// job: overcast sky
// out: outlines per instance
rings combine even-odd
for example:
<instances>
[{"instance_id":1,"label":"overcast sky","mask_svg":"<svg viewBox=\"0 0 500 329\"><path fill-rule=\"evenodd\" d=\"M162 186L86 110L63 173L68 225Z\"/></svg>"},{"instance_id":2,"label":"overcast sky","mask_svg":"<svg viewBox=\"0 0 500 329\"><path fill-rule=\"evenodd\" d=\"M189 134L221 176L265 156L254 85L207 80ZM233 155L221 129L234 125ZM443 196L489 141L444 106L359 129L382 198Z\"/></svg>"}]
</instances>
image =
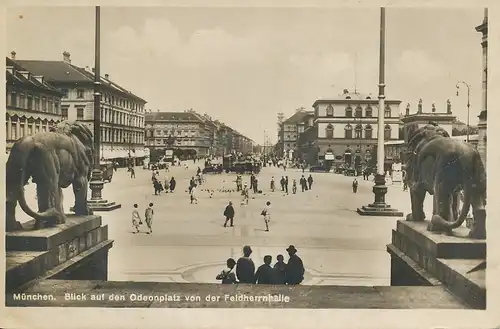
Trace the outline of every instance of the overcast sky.
<instances>
[{"instance_id":1,"label":"overcast sky","mask_svg":"<svg viewBox=\"0 0 500 329\"><path fill-rule=\"evenodd\" d=\"M358 92L377 94L379 49L379 9L319 9L181 8L120 8L102 7L101 12L101 74L108 73L111 79L148 101L147 108L164 111L177 111L191 108L219 119L261 144L266 129L274 142L276 138L277 111L289 116L299 107L310 109L315 99L334 97L344 89L354 90L355 82ZM481 34L473 29L483 21L483 9L447 9L386 9L386 98L402 100L401 112L410 102L414 113L419 98L423 99L425 109L429 111L434 101L438 111L446 111L446 99L451 99L454 113L465 123L467 117L465 88L457 98L455 85L459 79L471 84L471 124L476 124L481 105ZM16 50L18 59L62 60L62 51L70 51L73 65L93 67L94 55L94 7L13 8L7 10L7 50Z\"/></svg>"}]
</instances>

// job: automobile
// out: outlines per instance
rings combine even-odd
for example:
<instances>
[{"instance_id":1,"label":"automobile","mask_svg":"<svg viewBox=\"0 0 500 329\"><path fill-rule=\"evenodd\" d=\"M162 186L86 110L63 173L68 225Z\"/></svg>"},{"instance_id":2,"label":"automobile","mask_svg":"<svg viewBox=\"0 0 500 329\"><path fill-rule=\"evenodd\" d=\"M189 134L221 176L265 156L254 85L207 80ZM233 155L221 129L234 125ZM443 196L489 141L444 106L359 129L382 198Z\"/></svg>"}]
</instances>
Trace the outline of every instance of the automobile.
<instances>
[{"instance_id":1,"label":"automobile","mask_svg":"<svg viewBox=\"0 0 500 329\"><path fill-rule=\"evenodd\" d=\"M310 166L309 171L312 172L329 172L330 170L330 169L325 167L325 166L320 165L316 165L314 166Z\"/></svg>"},{"instance_id":2,"label":"automobile","mask_svg":"<svg viewBox=\"0 0 500 329\"><path fill-rule=\"evenodd\" d=\"M113 177L114 171L114 169L113 162L109 161L104 161L106 162L101 162L100 166L103 174L103 181L111 182Z\"/></svg>"}]
</instances>

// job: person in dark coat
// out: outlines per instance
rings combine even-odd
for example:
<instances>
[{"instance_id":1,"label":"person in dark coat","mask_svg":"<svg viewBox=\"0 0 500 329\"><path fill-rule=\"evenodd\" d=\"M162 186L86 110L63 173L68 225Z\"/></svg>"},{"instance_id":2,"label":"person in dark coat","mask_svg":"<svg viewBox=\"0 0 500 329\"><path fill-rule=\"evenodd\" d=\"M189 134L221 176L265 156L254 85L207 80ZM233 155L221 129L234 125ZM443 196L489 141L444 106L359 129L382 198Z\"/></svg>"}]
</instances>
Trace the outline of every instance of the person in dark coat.
<instances>
[{"instance_id":1,"label":"person in dark coat","mask_svg":"<svg viewBox=\"0 0 500 329\"><path fill-rule=\"evenodd\" d=\"M300 183L302 190L303 193L306 189L307 191L307 182L303 174L300 180Z\"/></svg>"},{"instance_id":2,"label":"person in dark coat","mask_svg":"<svg viewBox=\"0 0 500 329\"><path fill-rule=\"evenodd\" d=\"M255 281L255 266L253 261L250 257L252 250L250 246L243 246L243 252L244 256L238 259L237 263L236 274L238 279L240 283L246 283L253 284Z\"/></svg>"},{"instance_id":3,"label":"person in dark coat","mask_svg":"<svg viewBox=\"0 0 500 329\"><path fill-rule=\"evenodd\" d=\"M267 255L265 256L264 257L264 264L260 266L255 274L255 282L253 283L262 284L269 284L267 285L275 284L275 272L272 266L271 267L272 257L273 256Z\"/></svg>"},{"instance_id":4,"label":"person in dark coat","mask_svg":"<svg viewBox=\"0 0 500 329\"><path fill-rule=\"evenodd\" d=\"M169 188L171 193L172 192L175 190L176 185L176 181L174 177L172 177L170 181Z\"/></svg>"},{"instance_id":5,"label":"person in dark coat","mask_svg":"<svg viewBox=\"0 0 500 329\"><path fill-rule=\"evenodd\" d=\"M286 194L288 194L288 190L289 182L288 176L286 176L285 179L284 183L285 189Z\"/></svg>"},{"instance_id":6,"label":"person in dark coat","mask_svg":"<svg viewBox=\"0 0 500 329\"><path fill-rule=\"evenodd\" d=\"M233 270L236 264L235 260L233 258L229 258L227 261L227 269L223 270L220 274L217 275L216 279L221 281L222 284L233 284L238 283L236 279L236 276Z\"/></svg>"},{"instance_id":7,"label":"person in dark coat","mask_svg":"<svg viewBox=\"0 0 500 329\"><path fill-rule=\"evenodd\" d=\"M195 179L196 178L192 177L189 183L189 193L191 193L192 189L196 183L195 180Z\"/></svg>"},{"instance_id":8,"label":"person in dark coat","mask_svg":"<svg viewBox=\"0 0 500 329\"><path fill-rule=\"evenodd\" d=\"M226 217L225 224L224 222L224 227L226 227L229 220L230 222L230 226L233 227L233 221L235 213L235 211L234 209L231 201L229 201L229 203L226 207L223 215Z\"/></svg>"},{"instance_id":9,"label":"person in dark coat","mask_svg":"<svg viewBox=\"0 0 500 329\"><path fill-rule=\"evenodd\" d=\"M254 186L253 184L254 193L258 193L258 180L255 176L254 181Z\"/></svg>"},{"instance_id":10,"label":"person in dark coat","mask_svg":"<svg viewBox=\"0 0 500 329\"><path fill-rule=\"evenodd\" d=\"M310 174L309 177L307 179L309 190L312 188L313 180L312 176Z\"/></svg>"},{"instance_id":11,"label":"person in dark coat","mask_svg":"<svg viewBox=\"0 0 500 329\"><path fill-rule=\"evenodd\" d=\"M353 193L357 193L358 186L358 182L356 178L355 178L352 184Z\"/></svg>"},{"instance_id":12,"label":"person in dark coat","mask_svg":"<svg viewBox=\"0 0 500 329\"><path fill-rule=\"evenodd\" d=\"M286 250L290 257L287 265L286 266L286 272L287 284L291 285L295 285L299 284L303 281L304 277L305 270L302 261L300 257L296 255L297 250L292 244Z\"/></svg>"},{"instance_id":13,"label":"person in dark coat","mask_svg":"<svg viewBox=\"0 0 500 329\"><path fill-rule=\"evenodd\" d=\"M281 254L277 256L277 261L275 265L274 266L276 284L286 284L286 268L287 264L284 262L284 258Z\"/></svg>"},{"instance_id":14,"label":"person in dark coat","mask_svg":"<svg viewBox=\"0 0 500 329\"><path fill-rule=\"evenodd\" d=\"M285 189L285 178L283 175L280 181L281 189L283 192Z\"/></svg>"}]
</instances>

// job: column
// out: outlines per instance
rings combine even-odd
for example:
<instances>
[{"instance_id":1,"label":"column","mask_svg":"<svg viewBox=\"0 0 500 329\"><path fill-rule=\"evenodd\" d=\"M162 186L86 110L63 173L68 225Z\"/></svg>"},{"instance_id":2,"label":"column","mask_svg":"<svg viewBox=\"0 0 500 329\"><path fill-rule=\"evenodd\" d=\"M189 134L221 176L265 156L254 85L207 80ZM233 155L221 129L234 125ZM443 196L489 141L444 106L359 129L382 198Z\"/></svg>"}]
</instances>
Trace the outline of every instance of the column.
<instances>
[{"instance_id":1,"label":"column","mask_svg":"<svg viewBox=\"0 0 500 329\"><path fill-rule=\"evenodd\" d=\"M19 116L16 122L16 138L19 139L20 137L20 119Z\"/></svg>"},{"instance_id":2,"label":"column","mask_svg":"<svg viewBox=\"0 0 500 329\"><path fill-rule=\"evenodd\" d=\"M8 140L12 139L12 121L10 116L9 115L7 122L7 128L6 139Z\"/></svg>"}]
</instances>

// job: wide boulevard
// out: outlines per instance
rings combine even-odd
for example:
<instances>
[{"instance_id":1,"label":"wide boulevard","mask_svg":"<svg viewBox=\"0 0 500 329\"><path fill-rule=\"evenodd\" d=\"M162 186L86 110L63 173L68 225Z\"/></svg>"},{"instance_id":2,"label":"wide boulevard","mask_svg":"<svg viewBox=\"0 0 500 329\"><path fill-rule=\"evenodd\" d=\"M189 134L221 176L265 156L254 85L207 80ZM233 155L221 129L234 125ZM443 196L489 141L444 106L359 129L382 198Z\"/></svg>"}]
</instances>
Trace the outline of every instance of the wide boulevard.
<instances>
[{"instance_id":1,"label":"wide boulevard","mask_svg":"<svg viewBox=\"0 0 500 329\"><path fill-rule=\"evenodd\" d=\"M311 173L315 181L311 191L301 192L299 187L296 195L291 194L292 179L299 181L302 174L300 170L265 167L258 176L261 194L250 193L249 205L240 205L241 198L240 193L220 190L235 189L235 174L205 174L206 182L198 191L199 204L191 204L187 190L189 179L196 174L197 163L188 162L189 168L171 167L169 172L160 171L160 180L174 176L178 183L174 193L154 195L150 171L136 166L136 178L131 178L125 169L118 169L111 183L106 183L103 192L104 198L122 204L122 208L111 212L101 212L104 224L109 225L109 237L115 241L109 257L109 280L197 282L216 282L215 277L225 266L226 258L239 258L243 245L250 245L253 250L252 256L257 266L263 263L263 257L268 254L273 256L273 264L278 254L284 254L285 262L288 257L285 248L294 244L307 269L304 284L323 285L390 285L390 258L385 248L391 239L391 231L396 225L397 217L377 217L361 216L356 213L356 208L373 201L372 183L359 178L359 188L356 194L352 193L351 185L353 178L331 173ZM154 203L153 233L148 235L144 224L139 234L134 234L131 219L132 205L137 202L142 217L149 202ZM399 183L388 186L387 202L407 214L410 209L408 192L403 192ZM236 211L234 227L223 228L224 219L223 212L228 201L232 201ZM261 212L267 200L273 205L270 232L266 232ZM290 194L286 195L279 189L279 179L284 175L288 175L290 182ZM33 183L26 187L30 205L36 209ZM72 189L66 189L64 203L67 211L73 203ZM279 190L271 192L268 185L273 175ZM19 208L18 216L21 221L29 220ZM249 182L249 176L243 176L244 182ZM212 197L205 189L214 190Z\"/></svg>"}]
</instances>

